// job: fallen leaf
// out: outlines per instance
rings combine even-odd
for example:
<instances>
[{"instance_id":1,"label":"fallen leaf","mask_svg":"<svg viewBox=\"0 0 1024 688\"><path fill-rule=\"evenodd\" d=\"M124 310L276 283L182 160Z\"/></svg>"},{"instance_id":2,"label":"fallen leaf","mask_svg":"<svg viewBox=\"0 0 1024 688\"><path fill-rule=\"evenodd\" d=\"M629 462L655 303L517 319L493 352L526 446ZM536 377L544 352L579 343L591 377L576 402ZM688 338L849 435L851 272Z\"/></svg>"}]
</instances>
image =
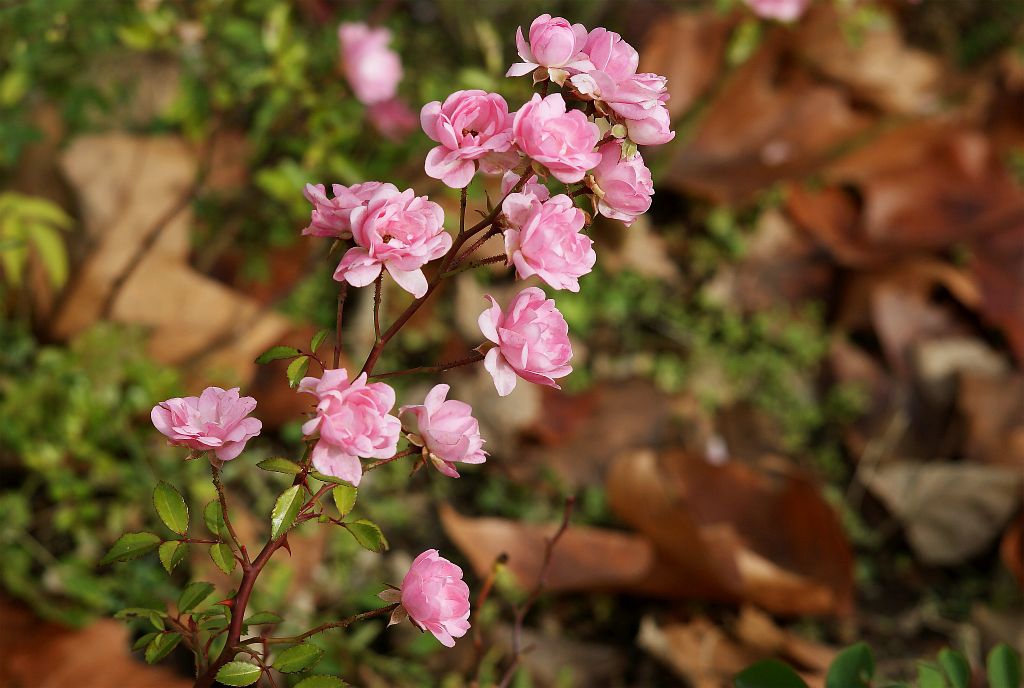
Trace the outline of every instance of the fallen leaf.
<instances>
[{"instance_id":1,"label":"fallen leaf","mask_svg":"<svg viewBox=\"0 0 1024 688\"><path fill-rule=\"evenodd\" d=\"M1024 472L1024 377L1021 373L972 371L960 376L957 402L961 417L966 418L967 434L964 449L967 458L987 464L998 465Z\"/></svg>"},{"instance_id":2,"label":"fallen leaf","mask_svg":"<svg viewBox=\"0 0 1024 688\"><path fill-rule=\"evenodd\" d=\"M1024 512L1012 524L1004 534L1000 547L1000 554L1002 562L1013 575L1022 589L1024 589Z\"/></svg>"},{"instance_id":3,"label":"fallen leaf","mask_svg":"<svg viewBox=\"0 0 1024 688\"><path fill-rule=\"evenodd\" d=\"M865 480L867 486L902 524L915 555L926 564L950 566L964 562L983 551L995 539L1016 509L1020 501L1023 477L1019 472L996 467L965 463L931 463L891 462L870 473Z\"/></svg>"}]
</instances>

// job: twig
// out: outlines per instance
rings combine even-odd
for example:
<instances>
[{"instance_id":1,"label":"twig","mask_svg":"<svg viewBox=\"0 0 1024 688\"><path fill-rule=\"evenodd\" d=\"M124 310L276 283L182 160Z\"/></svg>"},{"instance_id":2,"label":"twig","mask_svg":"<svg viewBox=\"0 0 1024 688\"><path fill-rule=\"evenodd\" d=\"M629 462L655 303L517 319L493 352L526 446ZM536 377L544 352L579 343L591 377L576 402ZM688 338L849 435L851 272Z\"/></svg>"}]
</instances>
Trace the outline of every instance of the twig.
<instances>
[{"instance_id":1,"label":"twig","mask_svg":"<svg viewBox=\"0 0 1024 688\"><path fill-rule=\"evenodd\" d=\"M404 457L420 453L422 448L414 446L396 454L390 458L382 459L366 464L363 468L364 473L382 466Z\"/></svg>"},{"instance_id":2,"label":"twig","mask_svg":"<svg viewBox=\"0 0 1024 688\"><path fill-rule=\"evenodd\" d=\"M250 564L246 548L240 541L234 529L230 520L225 492L220 475L220 468L215 458L211 462L213 482L217 491L222 513L222 517L229 535L235 547L241 555L243 568Z\"/></svg>"},{"instance_id":3,"label":"twig","mask_svg":"<svg viewBox=\"0 0 1024 688\"><path fill-rule=\"evenodd\" d=\"M432 366L423 366L372 375L370 378L376 380L418 373L441 372L478 362L483 360L485 355L475 351L471 356L459 360Z\"/></svg>"},{"instance_id":4,"label":"twig","mask_svg":"<svg viewBox=\"0 0 1024 688\"><path fill-rule=\"evenodd\" d=\"M269 637L252 639L243 643L258 642L264 642L270 644L295 644L320 633L335 628L345 628L356 622L389 614L397 608L400 603L394 603L387 606L365 612L334 622L325 623L296 636L284 637Z\"/></svg>"},{"instance_id":5,"label":"twig","mask_svg":"<svg viewBox=\"0 0 1024 688\"><path fill-rule=\"evenodd\" d=\"M373 317L375 337L375 343L379 342L381 338L380 321L380 312L382 285L384 272L382 271L375 280Z\"/></svg>"},{"instance_id":6,"label":"twig","mask_svg":"<svg viewBox=\"0 0 1024 688\"><path fill-rule=\"evenodd\" d=\"M348 283L344 282L340 282L338 290L336 325L336 336L334 350L333 366L335 369L339 368L342 344L343 309L347 294Z\"/></svg>"}]
</instances>

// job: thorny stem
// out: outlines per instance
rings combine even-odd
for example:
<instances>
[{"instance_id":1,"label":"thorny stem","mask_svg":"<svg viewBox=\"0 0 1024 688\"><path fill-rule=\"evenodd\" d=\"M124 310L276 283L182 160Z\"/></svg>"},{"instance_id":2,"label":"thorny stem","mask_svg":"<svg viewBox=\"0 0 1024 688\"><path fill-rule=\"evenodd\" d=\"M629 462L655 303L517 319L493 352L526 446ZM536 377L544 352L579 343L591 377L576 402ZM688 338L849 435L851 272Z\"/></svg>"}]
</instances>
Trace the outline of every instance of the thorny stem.
<instances>
[{"instance_id":1,"label":"thorny stem","mask_svg":"<svg viewBox=\"0 0 1024 688\"><path fill-rule=\"evenodd\" d=\"M490 239L500 233L497 227L492 227L452 262L450 272L457 267Z\"/></svg>"},{"instance_id":2,"label":"thorny stem","mask_svg":"<svg viewBox=\"0 0 1024 688\"><path fill-rule=\"evenodd\" d=\"M394 603L387 606L354 615L338 621L323 624L296 636L282 637L273 637L255 638L246 641L242 644L257 642L261 642L269 644L295 644L320 633L335 628L345 628L356 622L389 614L398 607L401 603Z\"/></svg>"},{"instance_id":3,"label":"thorny stem","mask_svg":"<svg viewBox=\"0 0 1024 688\"><path fill-rule=\"evenodd\" d=\"M242 545L234 529L229 516L226 495L220 475L220 468L217 459L211 459L211 467L213 480L217 493L225 526L236 550L240 553L243 566L249 565L249 560L247 551L244 545Z\"/></svg>"},{"instance_id":4,"label":"thorny stem","mask_svg":"<svg viewBox=\"0 0 1024 688\"><path fill-rule=\"evenodd\" d=\"M478 362L484 359L484 354L475 351L471 356L454 361L430 366L424 366L377 374L370 376L370 379L376 380L412 374L432 372L441 372Z\"/></svg>"},{"instance_id":5,"label":"thorny stem","mask_svg":"<svg viewBox=\"0 0 1024 688\"><path fill-rule=\"evenodd\" d=\"M375 281L374 292L374 308L373 312L375 339L375 343L381 341L380 318L380 312L382 285L384 272L382 271Z\"/></svg>"},{"instance_id":6,"label":"thorny stem","mask_svg":"<svg viewBox=\"0 0 1024 688\"><path fill-rule=\"evenodd\" d=\"M333 366L336 370L340 365L340 359L342 344L343 309L347 294L348 282L340 282L338 290L336 324L336 336L334 350Z\"/></svg>"},{"instance_id":7,"label":"thorny stem","mask_svg":"<svg viewBox=\"0 0 1024 688\"><path fill-rule=\"evenodd\" d=\"M383 334L370 351L362 367L361 372L370 375L385 346L412 317L429 297L444 278L446 272L455 256L468 239L480 231L494 224L501 212L501 204L508 195L519 191L532 173L532 167L528 166L513 188L495 206L482 220L466 230L461 230L449 251L443 259L435 275L428 285L427 291L420 297L413 301ZM460 219L460 227L464 227L464 210Z\"/></svg>"},{"instance_id":8,"label":"thorny stem","mask_svg":"<svg viewBox=\"0 0 1024 688\"><path fill-rule=\"evenodd\" d=\"M363 470L364 473L382 466L404 457L420 453L422 450L420 447L414 446L396 454L392 457L375 461L368 464L364 465Z\"/></svg>"},{"instance_id":9,"label":"thorny stem","mask_svg":"<svg viewBox=\"0 0 1024 688\"><path fill-rule=\"evenodd\" d=\"M539 598L545 586L555 545L567 529L575 504L575 497L571 495L565 501L562 520L558 529L552 537L546 540L544 554L537 582L524 603L516 608L512 637L512 659L496 688L507 688L515 674L520 661L522 652L521 639L524 619L530 610Z\"/></svg>"},{"instance_id":10,"label":"thorny stem","mask_svg":"<svg viewBox=\"0 0 1024 688\"><path fill-rule=\"evenodd\" d=\"M490 264L501 262L507 262L507 255L504 253L469 262L464 265L457 267L445 273L445 277L449 277L460 273Z\"/></svg>"}]
</instances>

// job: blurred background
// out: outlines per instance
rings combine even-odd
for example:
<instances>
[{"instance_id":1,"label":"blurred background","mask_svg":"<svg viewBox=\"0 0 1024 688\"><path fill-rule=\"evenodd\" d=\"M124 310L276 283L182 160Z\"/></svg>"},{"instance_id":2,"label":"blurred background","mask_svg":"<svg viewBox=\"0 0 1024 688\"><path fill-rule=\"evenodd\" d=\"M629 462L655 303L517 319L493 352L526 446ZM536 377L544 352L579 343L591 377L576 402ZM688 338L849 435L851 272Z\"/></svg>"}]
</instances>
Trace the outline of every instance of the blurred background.
<instances>
[{"instance_id":1,"label":"blurred background","mask_svg":"<svg viewBox=\"0 0 1024 688\"><path fill-rule=\"evenodd\" d=\"M483 686L509 649L510 606L534 585L544 544L571 493L578 498L572 527L557 547L545 596L525 620L528 646L516 687L722 687L737 670L762 657L785 658L815 687L837 648L862 639L874 646L882 673L900 678L945 644L959 647L976 663L996 641L1024 648L1024 514L1024 3L1019 0L817 0L791 25L761 19L741 2L650 1L0 0L0 685L187 686L191 658L182 648L158 669L144 665L129 649L143 631L108 618L122 606L162 605L189 579L230 583L199 550L168 579L155 557L99 569L97 561L121 531L155 526L148 493L159 478L181 486L195 511L214 496L204 467L165 445L148 420L154 402L214 384L256 396L265 431L226 473L243 540L257 542L280 481L253 467L260 457L298 454L303 400L288 388L281 364L257 369L252 359L273 343L304 345L314 331L334 323L335 287L326 242L299 237L310 216L303 184L384 180L428 194L456 218L459 196L422 172L430 140L418 129L418 108L461 87L498 91L515 107L529 97L529 80L503 78L515 55L514 29L544 12L617 31L641 51L641 70L667 75L677 138L646 155L657 187L652 210L630 228L597 218L598 265L577 294L558 293L576 354L564 394L523 383L501 400L484 370L446 372L454 396L474 404L492 458L456 480L394 464L367 479L357 510L381 524L392 545L383 558L360 550L352 539L307 526L266 571L252 608L282 611L289 630L375 607L382 581L397 582L415 554L431 546L463 566L475 591L501 552L510 556L480 617ZM470 637L447 652L428 634L376 620L317 638L328 651L322 666L363 687L466 686L477 659ZM507 296L513 283L498 271L455 279L387 352L382 371L458 358L480 342L476 321L486 292ZM405 68L399 97L378 129L340 76L337 28L341 21L364 21L390 28ZM367 289L348 298L346 355L361 360L373 337ZM431 379L396 378L400 401L421 395ZM405 306L405 292L384 290L385 323ZM473 182L470 203L482 209L486 184Z\"/></svg>"}]
</instances>

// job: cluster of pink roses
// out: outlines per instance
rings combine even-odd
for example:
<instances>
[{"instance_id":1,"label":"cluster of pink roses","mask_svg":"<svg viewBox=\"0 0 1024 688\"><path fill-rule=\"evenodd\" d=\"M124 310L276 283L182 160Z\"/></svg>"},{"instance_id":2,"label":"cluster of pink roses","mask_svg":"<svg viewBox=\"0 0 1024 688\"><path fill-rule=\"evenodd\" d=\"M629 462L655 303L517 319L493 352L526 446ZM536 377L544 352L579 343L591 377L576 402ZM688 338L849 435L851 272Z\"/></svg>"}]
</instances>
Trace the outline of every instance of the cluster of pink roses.
<instances>
[{"instance_id":1,"label":"cluster of pink roses","mask_svg":"<svg viewBox=\"0 0 1024 688\"><path fill-rule=\"evenodd\" d=\"M629 224L651 207L652 177L635 146L665 143L673 138L666 106L666 79L655 74L637 74L638 53L617 34L602 28L591 30L545 13L531 24L528 43L520 27L516 37L521 62L510 67L508 76L533 75L534 83L553 81L565 92L535 96L514 113L499 94L466 89L424 106L419 117L425 134L438 144L427 154L424 171L452 188L466 188L478 172L500 174L503 199L488 232L504 234L505 259L520 280L535 276L553 289L579 291L579 279L593 270L597 255L586 232L590 217L574 200L589 195L593 211ZM370 381L365 371L351 379L345 369L324 369L320 377L304 377L297 388L316 398L315 412L301 429L313 445L310 459L315 470L358 486L364 470L362 460L395 458L403 434L442 475L458 478L457 463L482 464L488 456L470 405L448 398L449 385L435 385L421 404L401 406L395 415L396 393L387 383ZM314 210L303 234L353 241L334 272L334 279L360 288L382 279L384 272L419 300L431 290L422 267L454 250L452 236L445 230L442 206L388 183L370 181L346 187L307 184L304 191ZM501 397L510 394L519 380L558 388L557 380L571 373L572 350L564 317L542 289L532 286L520 290L503 309L492 296L477 321L485 342L478 349ZM170 399L153 409L153 424L174 443L215 453L221 461L233 459L260 429L260 421L248 417L256 401L211 387L200 398ZM469 629L468 591L459 568L430 549L416 558L400 590L383 593L387 600L401 603L400 611L449 646ZM393 101L402 66L388 46L390 33L362 25L343 25L340 31L346 75L358 98L371 105ZM553 196L544 181L550 174L566 191ZM404 430L401 416L415 422L415 429Z\"/></svg>"}]
</instances>

